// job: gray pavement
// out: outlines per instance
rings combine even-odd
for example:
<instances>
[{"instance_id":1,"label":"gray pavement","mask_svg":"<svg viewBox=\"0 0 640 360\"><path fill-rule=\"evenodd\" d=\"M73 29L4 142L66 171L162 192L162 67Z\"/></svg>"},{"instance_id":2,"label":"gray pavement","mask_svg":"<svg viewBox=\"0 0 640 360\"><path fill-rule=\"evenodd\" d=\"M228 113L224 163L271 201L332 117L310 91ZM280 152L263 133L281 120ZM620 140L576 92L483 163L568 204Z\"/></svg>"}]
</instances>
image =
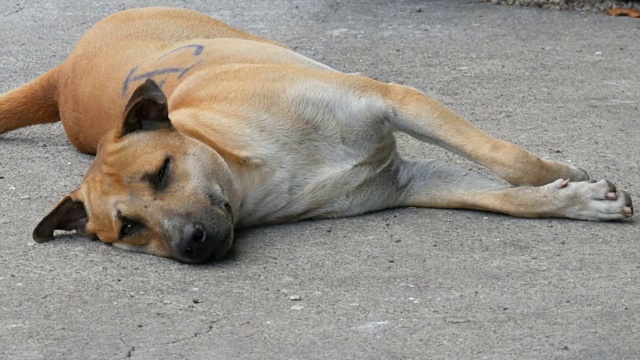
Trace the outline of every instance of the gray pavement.
<instances>
[{"instance_id":1,"label":"gray pavement","mask_svg":"<svg viewBox=\"0 0 640 360\"><path fill-rule=\"evenodd\" d=\"M36 246L29 235L39 220L65 194L78 185L92 158L74 151L59 125L32 127L0 136L0 359L456 359L640 359L640 223L598 223L558 220L528 220L472 211L450 211L408 208L382 212L354 218L258 228L240 232L232 256L223 262L200 266L183 265L171 260L129 253L75 236ZM488 132L524 146L545 157L570 162L587 169L594 178L607 177L640 201L640 20L574 12L555 12L461 1L249 1L155 1L154 3L198 9L246 30L280 40L304 54L340 69L419 87L450 106ZM62 61L80 35L100 18L118 10L150 3L146 1L81 2L68 0L16 2L0 0L0 91L11 90ZM440 149L401 137L401 146L407 157L439 157L479 171L483 170Z\"/></svg>"}]
</instances>

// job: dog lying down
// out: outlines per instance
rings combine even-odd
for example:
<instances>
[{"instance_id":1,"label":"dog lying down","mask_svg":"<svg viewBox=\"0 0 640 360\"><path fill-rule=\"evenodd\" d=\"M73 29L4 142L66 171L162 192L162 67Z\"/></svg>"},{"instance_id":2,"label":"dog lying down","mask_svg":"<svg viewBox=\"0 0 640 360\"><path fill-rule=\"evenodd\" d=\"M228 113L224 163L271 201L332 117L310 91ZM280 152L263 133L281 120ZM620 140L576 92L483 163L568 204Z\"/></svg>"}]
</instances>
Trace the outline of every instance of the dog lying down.
<instances>
[{"instance_id":1,"label":"dog lying down","mask_svg":"<svg viewBox=\"0 0 640 360\"><path fill-rule=\"evenodd\" d=\"M189 263L199 263L222 258L232 245L235 228L316 218L345 217L388 208L408 206L471 209L496 212L521 217L562 217L585 220L624 220L633 217L632 199L608 180L591 181L585 172L569 165L540 158L515 145L487 135L444 106L415 89L340 72L294 52L274 41L247 34L199 13L183 9L147 8L124 11L107 17L85 33L65 62L23 86L0 96L0 133L29 125L62 121L69 140L80 151L97 155L78 189L65 196L35 228L32 238L40 243L54 239L54 230L72 230L120 248L162 256ZM407 161L398 155L393 133L399 131L450 150L490 169L513 186L506 186L438 161Z\"/></svg>"}]
</instances>

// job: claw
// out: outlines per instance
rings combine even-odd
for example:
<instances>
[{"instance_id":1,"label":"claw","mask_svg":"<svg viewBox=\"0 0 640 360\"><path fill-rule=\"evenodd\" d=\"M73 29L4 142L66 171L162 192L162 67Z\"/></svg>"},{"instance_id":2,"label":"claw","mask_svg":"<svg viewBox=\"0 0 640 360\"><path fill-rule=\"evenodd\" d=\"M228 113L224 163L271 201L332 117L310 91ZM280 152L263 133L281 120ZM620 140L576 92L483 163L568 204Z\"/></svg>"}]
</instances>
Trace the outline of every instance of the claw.
<instances>
[{"instance_id":1,"label":"claw","mask_svg":"<svg viewBox=\"0 0 640 360\"><path fill-rule=\"evenodd\" d=\"M559 179L553 182L556 188L560 189L565 187L569 184L570 180L571 179Z\"/></svg>"},{"instance_id":2,"label":"claw","mask_svg":"<svg viewBox=\"0 0 640 360\"><path fill-rule=\"evenodd\" d=\"M583 169L579 167L578 166L578 170L579 170L583 173L586 178L586 179L590 179L591 178L589 174Z\"/></svg>"},{"instance_id":3,"label":"claw","mask_svg":"<svg viewBox=\"0 0 640 360\"><path fill-rule=\"evenodd\" d=\"M616 191L616 186L612 182L608 180L604 180L607 185L608 189L608 193L609 192L615 193Z\"/></svg>"},{"instance_id":4,"label":"claw","mask_svg":"<svg viewBox=\"0 0 640 360\"><path fill-rule=\"evenodd\" d=\"M625 205L623 209L623 213L625 217L631 218L632 217L634 213L634 209L633 207L631 198L626 192L622 191L621 194L624 200Z\"/></svg>"}]
</instances>

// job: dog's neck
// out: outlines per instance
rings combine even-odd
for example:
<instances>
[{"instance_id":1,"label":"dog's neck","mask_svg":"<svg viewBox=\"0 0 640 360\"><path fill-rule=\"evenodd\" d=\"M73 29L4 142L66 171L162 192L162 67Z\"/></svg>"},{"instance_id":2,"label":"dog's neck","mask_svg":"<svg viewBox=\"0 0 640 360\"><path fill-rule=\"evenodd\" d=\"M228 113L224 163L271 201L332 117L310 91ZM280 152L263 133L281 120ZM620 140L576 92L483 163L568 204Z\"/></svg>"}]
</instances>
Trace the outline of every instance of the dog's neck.
<instances>
[{"instance_id":1,"label":"dog's neck","mask_svg":"<svg viewBox=\"0 0 640 360\"><path fill-rule=\"evenodd\" d=\"M229 172L230 180L225 189L235 215L234 219L236 223L243 213L245 200L250 197L254 189L261 186L261 176L264 159L241 148L241 144L229 141L229 136L225 136L226 132L217 128L209 121L200 121L200 117L192 111L182 110L170 114L174 126L180 133L205 145L216 152L224 161Z\"/></svg>"}]
</instances>

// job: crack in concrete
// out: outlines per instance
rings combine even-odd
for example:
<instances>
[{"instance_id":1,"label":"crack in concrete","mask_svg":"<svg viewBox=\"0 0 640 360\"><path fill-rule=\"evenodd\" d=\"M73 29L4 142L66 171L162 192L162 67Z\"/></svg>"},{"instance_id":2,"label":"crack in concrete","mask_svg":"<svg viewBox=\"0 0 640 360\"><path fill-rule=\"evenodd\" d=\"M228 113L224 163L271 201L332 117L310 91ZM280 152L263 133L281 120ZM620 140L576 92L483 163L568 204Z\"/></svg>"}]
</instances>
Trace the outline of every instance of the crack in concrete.
<instances>
[{"instance_id":1,"label":"crack in concrete","mask_svg":"<svg viewBox=\"0 0 640 360\"><path fill-rule=\"evenodd\" d=\"M23 9L24 11L24 5L20 4L17 4L15 9L14 10L4 14L5 17L7 17L14 14L21 12Z\"/></svg>"},{"instance_id":2,"label":"crack in concrete","mask_svg":"<svg viewBox=\"0 0 640 360\"><path fill-rule=\"evenodd\" d=\"M89 24L91 24L95 23L95 20L91 19L93 20L88 20L81 22L72 24L71 26L66 27L66 30L70 30L75 28L84 27Z\"/></svg>"},{"instance_id":3,"label":"crack in concrete","mask_svg":"<svg viewBox=\"0 0 640 360\"><path fill-rule=\"evenodd\" d=\"M130 346L129 350L128 350L123 359L131 358L133 353L135 350L135 346ZM128 343L125 341L122 335L120 335L119 340L127 347L129 347Z\"/></svg>"},{"instance_id":4,"label":"crack in concrete","mask_svg":"<svg viewBox=\"0 0 640 360\"><path fill-rule=\"evenodd\" d=\"M183 338L180 338L176 340L169 342L170 345L178 343L195 338L201 335L203 335L207 334L211 332L213 328L213 325L209 325L207 330L206 330L199 332L194 332L192 336L188 336Z\"/></svg>"},{"instance_id":5,"label":"crack in concrete","mask_svg":"<svg viewBox=\"0 0 640 360\"><path fill-rule=\"evenodd\" d=\"M132 356L132 354L135 350L135 346L131 346L131 348L130 348L125 356L125 358L131 358Z\"/></svg>"}]
</instances>

